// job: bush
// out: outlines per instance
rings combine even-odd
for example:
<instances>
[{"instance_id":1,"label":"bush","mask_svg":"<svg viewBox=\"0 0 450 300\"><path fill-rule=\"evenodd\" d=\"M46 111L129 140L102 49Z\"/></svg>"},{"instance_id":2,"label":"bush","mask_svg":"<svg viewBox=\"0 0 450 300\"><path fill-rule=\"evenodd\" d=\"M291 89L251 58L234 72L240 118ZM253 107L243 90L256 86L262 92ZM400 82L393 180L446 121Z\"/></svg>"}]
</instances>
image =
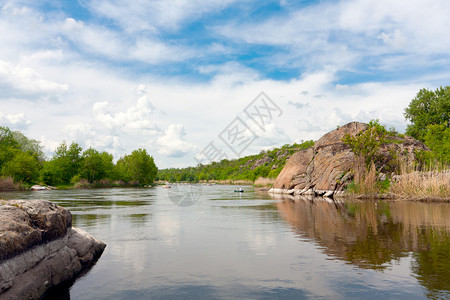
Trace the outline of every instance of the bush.
<instances>
[{"instance_id":1,"label":"bush","mask_svg":"<svg viewBox=\"0 0 450 300\"><path fill-rule=\"evenodd\" d=\"M388 132L383 125L379 124L379 120L371 120L368 125L370 125L368 129L355 136L353 136L347 133L342 139L343 143L349 146L355 155L360 157L364 160L367 171L369 170L372 163L377 162L381 159L379 153L379 149L381 145L387 143L387 136Z\"/></svg>"}]
</instances>

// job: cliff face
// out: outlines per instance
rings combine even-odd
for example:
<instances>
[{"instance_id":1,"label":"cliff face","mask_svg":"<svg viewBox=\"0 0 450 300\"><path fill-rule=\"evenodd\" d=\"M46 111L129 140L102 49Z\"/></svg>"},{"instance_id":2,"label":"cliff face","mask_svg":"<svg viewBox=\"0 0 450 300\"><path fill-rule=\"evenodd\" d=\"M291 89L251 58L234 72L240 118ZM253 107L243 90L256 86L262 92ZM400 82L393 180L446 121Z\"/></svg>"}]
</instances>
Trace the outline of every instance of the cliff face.
<instances>
[{"instance_id":1,"label":"cliff face","mask_svg":"<svg viewBox=\"0 0 450 300\"><path fill-rule=\"evenodd\" d=\"M307 149L296 153L289 159L277 178L270 192L275 193L295 194L304 195L320 195L331 196L341 194L342 190L353 178L351 171L355 163L355 156L350 147L344 144L341 139L347 134L355 136L368 129L368 124L356 122L352 122L326 134L316 141L313 147ZM409 137L401 138L397 138L394 142L384 145L380 149L381 154L385 159L385 164L389 162L390 153L398 153L404 156L413 156L415 150L426 150L427 148L424 144ZM377 166L382 171L384 166Z\"/></svg>"},{"instance_id":2,"label":"cliff face","mask_svg":"<svg viewBox=\"0 0 450 300\"><path fill-rule=\"evenodd\" d=\"M107 244L96 239L86 232L80 229L72 227L72 217L69 211L48 201L38 200L14 200L0 202L0 299L39 299L50 288L64 281L71 279L83 269L93 263L102 253Z\"/></svg>"}]
</instances>

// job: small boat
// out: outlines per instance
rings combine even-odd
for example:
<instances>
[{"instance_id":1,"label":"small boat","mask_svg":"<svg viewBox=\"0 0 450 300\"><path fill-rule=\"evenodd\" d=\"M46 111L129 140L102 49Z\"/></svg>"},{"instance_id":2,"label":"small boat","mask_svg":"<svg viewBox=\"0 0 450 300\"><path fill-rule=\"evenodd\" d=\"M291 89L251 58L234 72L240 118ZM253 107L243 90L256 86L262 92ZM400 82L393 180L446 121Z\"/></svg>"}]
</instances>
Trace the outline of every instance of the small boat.
<instances>
[{"instance_id":1,"label":"small boat","mask_svg":"<svg viewBox=\"0 0 450 300\"><path fill-rule=\"evenodd\" d=\"M233 191L236 192L243 192L245 191L241 188L238 189Z\"/></svg>"},{"instance_id":2,"label":"small boat","mask_svg":"<svg viewBox=\"0 0 450 300\"><path fill-rule=\"evenodd\" d=\"M172 187L169 185L163 185L162 188L166 188L167 189Z\"/></svg>"}]
</instances>

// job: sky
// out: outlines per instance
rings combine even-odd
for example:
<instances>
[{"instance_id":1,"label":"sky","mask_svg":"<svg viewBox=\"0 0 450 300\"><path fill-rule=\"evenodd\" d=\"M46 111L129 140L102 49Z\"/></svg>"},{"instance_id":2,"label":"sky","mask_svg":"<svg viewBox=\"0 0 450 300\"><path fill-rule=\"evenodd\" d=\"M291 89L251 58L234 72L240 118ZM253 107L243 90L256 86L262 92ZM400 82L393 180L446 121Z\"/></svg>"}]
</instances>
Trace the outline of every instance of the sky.
<instances>
[{"instance_id":1,"label":"sky","mask_svg":"<svg viewBox=\"0 0 450 300\"><path fill-rule=\"evenodd\" d=\"M108 0L0 0L0 125L22 131L26 136L40 141L49 158L60 143L76 141L85 149L90 147L112 153L116 159L138 148L145 148L154 158L158 168L193 166L220 157L235 158L291 143L320 138L325 133L349 122L379 119L382 124L404 133L407 124L403 111L421 88L433 89L450 84L450 1L446 0L324 0L320 1L218 0L136 0L132 1Z\"/></svg>"}]
</instances>

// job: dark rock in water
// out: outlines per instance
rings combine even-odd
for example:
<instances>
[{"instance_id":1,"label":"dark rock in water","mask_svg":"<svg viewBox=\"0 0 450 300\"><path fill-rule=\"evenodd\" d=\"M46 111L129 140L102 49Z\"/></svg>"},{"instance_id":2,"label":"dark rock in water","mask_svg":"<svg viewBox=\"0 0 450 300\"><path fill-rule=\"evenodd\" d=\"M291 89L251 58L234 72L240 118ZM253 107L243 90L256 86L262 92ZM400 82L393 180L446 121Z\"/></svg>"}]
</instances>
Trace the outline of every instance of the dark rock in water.
<instances>
[{"instance_id":1,"label":"dark rock in water","mask_svg":"<svg viewBox=\"0 0 450 300\"><path fill-rule=\"evenodd\" d=\"M351 171L355 163L355 156L350 147L342 142L342 138L347 134L354 136L368 129L368 124L357 122L351 122L322 136L312 147L296 153L287 161L285 166L278 176L270 192L277 193L303 195L319 195L329 197L341 194L343 189L353 178ZM405 138L396 137L396 140L379 148L380 156L384 159L381 164L377 169L382 171L386 170L390 159L391 153L400 153L404 156L413 159L415 150L427 150L427 147L422 143L410 137L403 137Z\"/></svg>"},{"instance_id":2,"label":"dark rock in water","mask_svg":"<svg viewBox=\"0 0 450 300\"><path fill-rule=\"evenodd\" d=\"M0 202L0 299L39 299L48 289L73 278L85 267L93 263L102 253L107 244L96 239L82 229L72 227L72 217L69 211L48 201L38 200L14 200Z\"/></svg>"}]
</instances>

